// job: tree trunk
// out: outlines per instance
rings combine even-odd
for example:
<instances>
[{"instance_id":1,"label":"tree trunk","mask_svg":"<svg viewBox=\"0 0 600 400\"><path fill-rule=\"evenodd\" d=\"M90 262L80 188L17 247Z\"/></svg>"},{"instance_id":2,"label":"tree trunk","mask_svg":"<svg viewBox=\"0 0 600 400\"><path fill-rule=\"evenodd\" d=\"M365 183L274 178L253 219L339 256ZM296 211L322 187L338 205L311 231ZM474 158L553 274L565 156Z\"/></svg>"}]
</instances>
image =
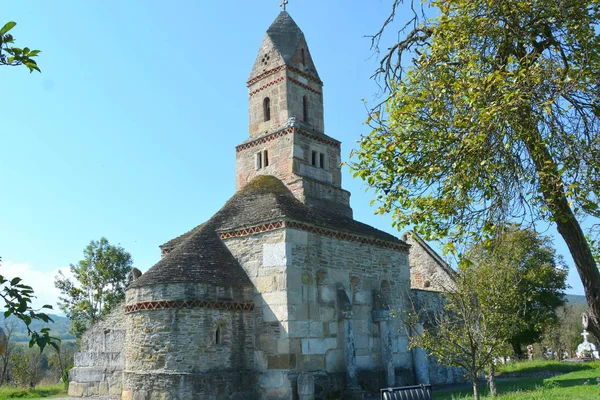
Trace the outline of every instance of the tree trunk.
<instances>
[{"instance_id":1,"label":"tree trunk","mask_svg":"<svg viewBox=\"0 0 600 400\"><path fill-rule=\"evenodd\" d=\"M493 362L490 365L488 375L488 384L490 392L491 397L496 397L497 395L497 390L495 376L495 366Z\"/></svg>"},{"instance_id":2,"label":"tree trunk","mask_svg":"<svg viewBox=\"0 0 600 400\"><path fill-rule=\"evenodd\" d=\"M544 142L533 117L533 111L529 110L524 126L527 132L524 138L524 143L530 156L534 162L539 179L541 192L557 227L558 232L563 238L569 249L582 282L589 308L589 325L587 330L600 340L600 274L585 235L570 206L564 190L564 185L556 164Z\"/></svg>"},{"instance_id":3,"label":"tree trunk","mask_svg":"<svg viewBox=\"0 0 600 400\"><path fill-rule=\"evenodd\" d=\"M474 400L480 400L479 386L478 377L477 375L472 375L473 395Z\"/></svg>"}]
</instances>

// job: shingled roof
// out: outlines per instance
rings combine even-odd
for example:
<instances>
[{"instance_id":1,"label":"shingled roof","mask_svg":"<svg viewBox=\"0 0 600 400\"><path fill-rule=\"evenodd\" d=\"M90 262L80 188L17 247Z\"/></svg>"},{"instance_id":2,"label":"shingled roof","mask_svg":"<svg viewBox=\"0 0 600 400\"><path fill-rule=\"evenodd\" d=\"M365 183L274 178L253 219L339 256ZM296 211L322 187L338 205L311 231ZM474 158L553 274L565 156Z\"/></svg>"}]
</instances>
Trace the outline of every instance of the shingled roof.
<instances>
[{"instance_id":1,"label":"shingled roof","mask_svg":"<svg viewBox=\"0 0 600 400\"><path fill-rule=\"evenodd\" d=\"M137 287L159 283L201 282L229 286L249 284L250 282L245 272L218 236L218 232L226 232L281 220L293 221L391 243L408 247L406 243L391 235L349 218L311 208L296 199L284 183L274 176L262 175L255 178L229 200L209 221L162 245L163 249L173 249L153 267L132 283L129 287Z\"/></svg>"},{"instance_id":2,"label":"shingled roof","mask_svg":"<svg viewBox=\"0 0 600 400\"><path fill-rule=\"evenodd\" d=\"M286 11L282 11L268 29L267 34L271 39L276 49L280 54L287 64L295 52L301 39L305 36L296 23Z\"/></svg>"}]
</instances>

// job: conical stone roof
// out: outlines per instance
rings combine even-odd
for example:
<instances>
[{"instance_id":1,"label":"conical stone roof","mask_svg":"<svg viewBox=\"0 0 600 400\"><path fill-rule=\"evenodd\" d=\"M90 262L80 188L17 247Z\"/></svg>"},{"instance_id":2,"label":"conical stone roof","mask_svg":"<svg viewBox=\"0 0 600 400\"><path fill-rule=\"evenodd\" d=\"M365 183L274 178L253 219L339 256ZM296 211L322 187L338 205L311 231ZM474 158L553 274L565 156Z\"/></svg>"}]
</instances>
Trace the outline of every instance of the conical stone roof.
<instances>
[{"instance_id":1,"label":"conical stone roof","mask_svg":"<svg viewBox=\"0 0 600 400\"><path fill-rule=\"evenodd\" d=\"M303 33L296 23L286 11L282 11L271 25L267 31L267 35L269 36L275 47L282 57L285 63L288 63L295 52L300 42L304 37Z\"/></svg>"}]
</instances>

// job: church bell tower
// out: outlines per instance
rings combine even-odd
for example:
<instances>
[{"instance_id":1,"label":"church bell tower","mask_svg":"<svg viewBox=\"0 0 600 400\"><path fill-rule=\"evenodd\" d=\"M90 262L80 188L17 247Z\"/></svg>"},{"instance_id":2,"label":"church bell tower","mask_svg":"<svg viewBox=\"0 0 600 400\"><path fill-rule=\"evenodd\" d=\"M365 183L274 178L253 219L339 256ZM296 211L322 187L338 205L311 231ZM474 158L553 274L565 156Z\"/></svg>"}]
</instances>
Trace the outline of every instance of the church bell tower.
<instances>
[{"instance_id":1,"label":"church bell tower","mask_svg":"<svg viewBox=\"0 0 600 400\"><path fill-rule=\"evenodd\" d=\"M285 183L296 197L306 205L349 217L353 216L349 203L349 193L341 188L341 169L340 142L324 134L323 85L317 71L303 33L285 8L270 26L261 45L247 84L249 91L249 139L236 147L237 172L236 189L241 189L257 175L269 174L277 177Z\"/></svg>"}]
</instances>

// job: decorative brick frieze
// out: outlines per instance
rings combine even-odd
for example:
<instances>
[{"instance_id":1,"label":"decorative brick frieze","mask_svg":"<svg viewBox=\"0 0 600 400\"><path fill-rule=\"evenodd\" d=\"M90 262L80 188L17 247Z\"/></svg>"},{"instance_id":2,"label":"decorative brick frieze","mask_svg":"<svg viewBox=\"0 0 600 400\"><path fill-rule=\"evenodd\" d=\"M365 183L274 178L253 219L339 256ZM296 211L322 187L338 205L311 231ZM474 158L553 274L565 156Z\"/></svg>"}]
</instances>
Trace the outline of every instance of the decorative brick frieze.
<instances>
[{"instance_id":1,"label":"decorative brick frieze","mask_svg":"<svg viewBox=\"0 0 600 400\"><path fill-rule=\"evenodd\" d=\"M149 301L125 306L125 313L130 313L145 310L185 309L186 308L201 308L217 310L238 311L251 311L255 308L253 303L240 302L222 301L189 300L163 300L161 301Z\"/></svg>"},{"instance_id":2,"label":"decorative brick frieze","mask_svg":"<svg viewBox=\"0 0 600 400\"><path fill-rule=\"evenodd\" d=\"M265 224L240 230L232 231L219 234L221 239L227 239L233 237L237 237L250 235L274 230L279 229L284 227L284 221L280 221L272 223Z\"/></svg>"},{"instance_id":3,"label":"decorative brick frieze","mask_svg":"<svg viewBox=\"0 0 600 400\"><path fill-rule=\"evenodd\" d=\"M251 97L264 90L272 86L281 82L286 79L285 77L280 77L263 85L253 91L249 94ZM321 96L322 92L307 85L291 77L287 77L288 80L299 86Z\"/></svg>"},{"instance_id":4,"label":"decorative brick frieze","mask_svg":"<svg viewBox=\"0 0 600 400\"><path fill-rule=\"evenodd\" d=\"M287 65L282 65L277 67L263 73L248 81L247 84L248 87L259 81L280 71L288 69L293 72L306 78L311 80L320 85L323 85L322 81L318 78L312 75L308 74L301 70L297 68Z\"/></svg>"},{"instance_id":5,"label":"decorative brick frieze","mask_svg":"<svg viewBox=\"0 0 600 400\"><path fill-rule=\"evenodd\" d=\"M272 86L285 80L285 77L280 77L268 83L267 83L255 90L251 92L250 91L250 96L252 96Z\"/></svg>"},{"instance_id":6,"label":"decorative brick frieze","mask_svg":"<svg viewBox=\"0 0 600 400\"><path fill-rule=\"evenodd\" d=\"M350 234L329 229L310 225L294 221L278 221L270 223L238 230L218 233L221 239L226 239L234 237L241 237L275 230L283 228L292 228L301 230L337 239L380 247L399 251L408 252L409 246L402 244Z\"/></svg>"},{"instance_id":7,"label":"decorative brick frieze","mask_svg":"<svg viewBox=\"0 0 600 400\"><path fill-rule=\"evenodd\" d=\"M295 128L287 128L263 137L240 145L236 147L236 153L246 150L253 147L267 143L273 140L277 139L290 133L298 133L304 136L314 140L331 146L337 149L341 148L340 147L340 142L336 140L331 139L317 135Z\"/></svg>"},{"instance_id":8,"label":"decorative brick frieze","mask_svg":"<svg viewBox=\"0 0 600 400\"><path fill-rule=\"evenodd\" d=\"M289 77L287 79L292 82L299 86L316 94L321 95L322 95L322 92L311 87L293 78Z\"/></svg>"}]
</instances>

